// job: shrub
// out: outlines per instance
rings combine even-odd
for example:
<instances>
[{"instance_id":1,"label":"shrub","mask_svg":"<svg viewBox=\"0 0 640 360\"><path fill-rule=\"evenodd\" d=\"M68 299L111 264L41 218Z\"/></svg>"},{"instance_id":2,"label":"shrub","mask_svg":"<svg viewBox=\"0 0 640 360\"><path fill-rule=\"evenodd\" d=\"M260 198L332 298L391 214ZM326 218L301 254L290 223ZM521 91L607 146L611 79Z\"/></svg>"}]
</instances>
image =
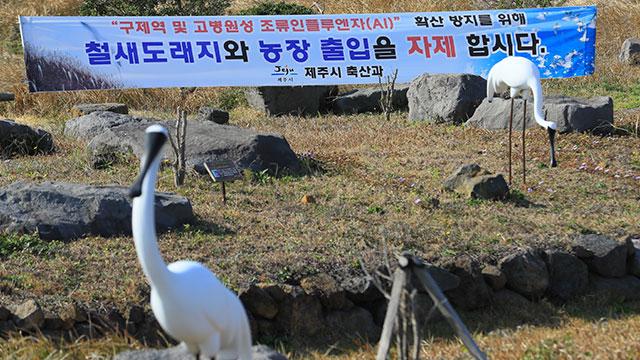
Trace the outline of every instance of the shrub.
<instances>
[{"instance_id":1,"label":"shrub","mask_svg":"<svg viewBox=\"0 0 640 360\"><path fill-rule=\"evenodd\" d=\"M240 11L238 15L305 15L314 14L314 11L310 8L300 5L292 3L289 3L282 1L277 2L272 0L261 0L251 7Z\"/></svg>"},{"instance_id":2,"label":"shrub","mask_svg":"<svg viewBox=\"0 0 640 360\"><path fill-rule=\"evenodd\" d=\"M503 8L530 8L551 7L562 6L567 0L483 0L484 6L486 8L500 9Z\"/></svg>"},{"instance_id":3,"label":"shrub","mask_svg":"<svg viewBox=\"0 0 640 360\"><path fill-rule=\"evenodd\" d=\"M129 0L84 0L80 10L81 14L87 16L162 16L166 15L170 16L181 15L222 15L230 5L230 0L137 0L133 1Z\"/></svg>"}]
</instances>

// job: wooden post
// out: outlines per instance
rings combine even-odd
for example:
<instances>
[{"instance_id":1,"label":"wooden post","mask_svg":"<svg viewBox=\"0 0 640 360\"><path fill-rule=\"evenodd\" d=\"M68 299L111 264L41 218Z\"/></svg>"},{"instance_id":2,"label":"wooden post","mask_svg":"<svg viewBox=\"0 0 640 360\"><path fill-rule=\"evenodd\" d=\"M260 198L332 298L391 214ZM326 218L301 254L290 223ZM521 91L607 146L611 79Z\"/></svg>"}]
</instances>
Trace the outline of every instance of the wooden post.
<instances>
[{"instance_id":1,"label":"wooden post","mask_svg":"<svg viewBox=\"0 0 640 360\"><path fill-rule=\"evenodd\" d=\"M223 180L221 183L222 198L223 204L227 205L226 204L226 192L225 183Z\"/></svg>"},{"instance_id":2,"label":"wooden post","mask_svg":"<svg viewBox=\"0 0 640 360\"><path fill-rule=\"evenodd\" d=\"M380 338L376 360L386 360L390 348L395 322L401 299L401 294L405 286L407 279L407 273L401 268L396 268L394 275L391 295L384 321L382 333Z\"/></svg>"}]
</instances>

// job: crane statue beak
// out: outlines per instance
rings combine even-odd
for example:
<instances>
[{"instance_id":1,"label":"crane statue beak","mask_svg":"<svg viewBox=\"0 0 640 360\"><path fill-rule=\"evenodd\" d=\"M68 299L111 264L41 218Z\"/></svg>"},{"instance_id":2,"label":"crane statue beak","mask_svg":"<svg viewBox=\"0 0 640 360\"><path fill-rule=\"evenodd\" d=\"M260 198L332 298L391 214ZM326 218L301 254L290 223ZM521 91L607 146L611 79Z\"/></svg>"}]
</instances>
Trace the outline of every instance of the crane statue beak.
<instances>
[{"instance_id":1,"label":"crane statue beak","mask_svg":"<svg viewBox=\"0 0 640 360\"><path fill-rule=\"evenodd\" d=\"M130 198L135 198L140 196L142 192L142 183L155 159L160 155L163 147L167 140L168 133L166 129L159 125L154 125L147 128L145 142L145 153L142 162L142 169L138 177L129 190L129 194Z\"/></svg>"}]
</instances>

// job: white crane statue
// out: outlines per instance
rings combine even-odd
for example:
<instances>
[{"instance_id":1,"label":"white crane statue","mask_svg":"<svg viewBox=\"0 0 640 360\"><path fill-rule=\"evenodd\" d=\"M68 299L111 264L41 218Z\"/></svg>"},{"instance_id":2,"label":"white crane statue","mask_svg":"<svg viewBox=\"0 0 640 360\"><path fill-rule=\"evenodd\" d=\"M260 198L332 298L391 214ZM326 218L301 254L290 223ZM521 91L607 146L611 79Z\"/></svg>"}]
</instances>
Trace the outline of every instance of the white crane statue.
<instances>
[{"instance_id":1,"label":"white crane statue","mask_svg":"<svg viewBox=\"0 0 640 360\"><path fill-rule=\"evenodd\" d=\"M154 205L156 177L162 157L162 148L168 138L167 129L159 125L152 125L146 129L145 153L142 160L141 173L130 189L130 195L133 199L132 220L132 228L136 251L143 270L151 286L151 307L156 318L163 329L171 336L184 343L191 353L202 358L219 360L226 359L251 360L252 354L250 328L245 310L238 297L223 285L209 269L199 263L191 261L179 261L166 265L158 248L155 226L155 210Z\"/></svg>"},{"instance_id":2,"label":"white crane statue","mask_svg":"<svg viewBox=\"0 0 640 360\"><path fill-rule=\"evenodd\" d=\"M543 97L539 71L535 64L527 58L514 56L509 56L495 64L491 69L488 75L487 82L487 93L488 101L491 102L496 92L501 93L509 89L511 100L511 109L509 123L509 184L511 184L512 171L511 166L511 154L512 142L511 144L514 104L514 98L519 95L524 99L524 108L522 134L522 149L523 181L526 185L525 136L527 100L533 95L534 107L534 117L536 122L542 127L547 129L550 143L550 167L557 167L557 162L555 156L555 135L557 126L555 122L546 121L543 114Z\"/></svg>"}]
</instances>

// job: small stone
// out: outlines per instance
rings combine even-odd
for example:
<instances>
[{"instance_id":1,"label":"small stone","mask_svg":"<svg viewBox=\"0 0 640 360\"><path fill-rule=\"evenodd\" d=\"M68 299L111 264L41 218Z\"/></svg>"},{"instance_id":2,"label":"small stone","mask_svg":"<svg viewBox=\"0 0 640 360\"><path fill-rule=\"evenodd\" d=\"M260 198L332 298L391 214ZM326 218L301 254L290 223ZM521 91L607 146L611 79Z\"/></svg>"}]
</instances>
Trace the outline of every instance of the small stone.
<instances>
[{"instance_id":1,"label":"small stone","mask_svg":"<svg viewBox=\"0 0 640 360\"><path fill-rule=\"evenodd\" d=\"M126 104L116 103L105 103L97 104L85 103L83 104L78 104L73 107L77 114L84 115L89 114L95 112L101 111L105 111L117 113L122 114L128 114L128 107Z\"/></svg>"},{"instance_id":2,"label":"small stone","mask_svg":"<svg viewBox=\"0 0 640 360\"><path fill-rule=\"evenodd\" d=\"M301 199L301 203L304 204L312 204L316 203L316 202L315 198L311 195L304 195Z\"/></svg>"},{"instance_id":3,"label":"small stone","mask_svg":"<svg viewBox=\"0 0 640 360\"><path fill-rule=\"evenodd\" d=\"M240 293L240 299L250 313L257 316L267 319L272 319L278 314L278 305L275 301L269 294L269 293L259 286L251 285L247 290Z\"/></svg>"},{"instance_id":4,"label":"small stone","mask_svg":"<svg viewBox=\"0 0 640 360\"><path fill-rule=\"evenodd\" d=\"M639 66L640 64L640 38L627 38L623 43L621 51L619 56L619 60L623 63L628 65L632 65Z\"/></svg>"},{"instance_id":5,"label":"small stone","mask_svg":"<svg viewBox=\"0 0 640 360\"><path fill-rule=\"evenodd\" d=\"M518 293L507 289L503 289L494 293L492 301L493 306L500 309L519 309L528 308L531 306L531 302L526 298Z\"/></svg>"},{"instance_id":6,"label":"small stone","mask_svg":"<svg viewBox=\"0 0 640 360\"><path fill-rule=\"evenodd\" d=\"M17 329L13 321L9 320L5 320L7 321L0 321L0 335L5 335L3 334L8 333L15 332Z\"/></svg>"},{"instance_id":7,"label":"small stone","mask_svg":"<svg viewBox=\"0 0 640 360\"><path fill-rule=\"evenodd\" d=\"M5 119L0 119L0 158L9 158L13 156L47 154L52 153L55 149L52 135L48 132L41 129L33 128L27 125L14 122L16 121Z\"/></svg>"},{"instance_id":8,"label":"small stone","mask_svg":"<svg viewBox=\"0 0 640 360\"><path fill-rule=\"evenodd\" d=\"M628 249L626 243L621 243L607 236L595 234L588 234L579 236L573 240L573 250L574 254L584 261L594 273L607 277L623 277L627 272L626 266Z\"/></svg>"},{"instance_id":9,"label":"small stone","mask_svg":"<svg viewBox=\"0 0 640 360\"><path fill-rule=\"evenodd\" d=\"M504 288L506 284L507 280L506 275L497 267L493 265L485 265L482 269L482 274L485 280L493 290L500 290Z\"/></svg>"},{"instance_id":10,"label":"small stone","mask_svg":"<svg viewBox=\"0 0 640 360\"><path fill-rule=\"evenodd\" d=\"M630 256L629 261L628 267L629 273L637 277L640 277L640 238L632 238L628 241L633 245L633 255Z\"/></svg>"},{"instance_id":11,"label":"small stone","mask_svg":"<svg viewBox=\"0 0 640 360\"><path fill-rule=\"evenodd\" d=\"M547 267L544 261L537 253L530 249L522 253L509 255L499 261L498 266L507 278L507 287L528 298L539 298L544 294L549 284L549 276Z\"/></svg>"},{"instance_id":12,"label":"small stone","mask_svg":"<svg viewBox=\"0 0 640 360\"><path fill-rule=\"evenodd\" d=\"M320 301L317 297L307 295L302 288L296 286L292 286L287 289L287 294L283 302L279 304L278 314L275 318L276 324L286 335L302 337L316 336L324 331L325 327L322 305Z\"/></svg>"},{"instance_id":13,"label":"small stone","mask_svg":"<svg viewBox=\"0 0 640 360\"><path fill-rule=\"evenodd\" d=\"M39 305L36 301L31 299L17 306L16 307L14 313L16 325L20 328L27 331L40 329L44 324L45 319L43 310L41 309Z\"/></svg>"},{"instance_id":14,"label":"small stone","mask_svg":"<svg viewBox=\"0 0 640 360\"><path fill-rule=\"evenodd\" d=\"M493 175L487 170L482 168L477 164L467 164L460 167L449 177L443 183L444 188L450 191L454 191L467 197L472 198L492 200L503 199L509 194L509 188L502 175Z\"/></svg>"},{"instance_id":15,"label":"small stone","mask_svg":"<svg viewBox=\"0 0 640 360\"><path fill-rule=\"evenodd\" d=\"M225 124L229 122L230 115L227 111L217 109L209 107L200 107L198 114L198 120L203 121L210 121L214 122L218 124Z\"/></svg>"},{"instance_id":16,"label":"small stone","mask_svg":"<svg viewBox=\"0 0 640 360\"><path fill-rule=\"evenodd\" d=\"M15 95L12 93L0 92L0 102L13 101L15 100Z\"/></svg>"}]
</instances>

